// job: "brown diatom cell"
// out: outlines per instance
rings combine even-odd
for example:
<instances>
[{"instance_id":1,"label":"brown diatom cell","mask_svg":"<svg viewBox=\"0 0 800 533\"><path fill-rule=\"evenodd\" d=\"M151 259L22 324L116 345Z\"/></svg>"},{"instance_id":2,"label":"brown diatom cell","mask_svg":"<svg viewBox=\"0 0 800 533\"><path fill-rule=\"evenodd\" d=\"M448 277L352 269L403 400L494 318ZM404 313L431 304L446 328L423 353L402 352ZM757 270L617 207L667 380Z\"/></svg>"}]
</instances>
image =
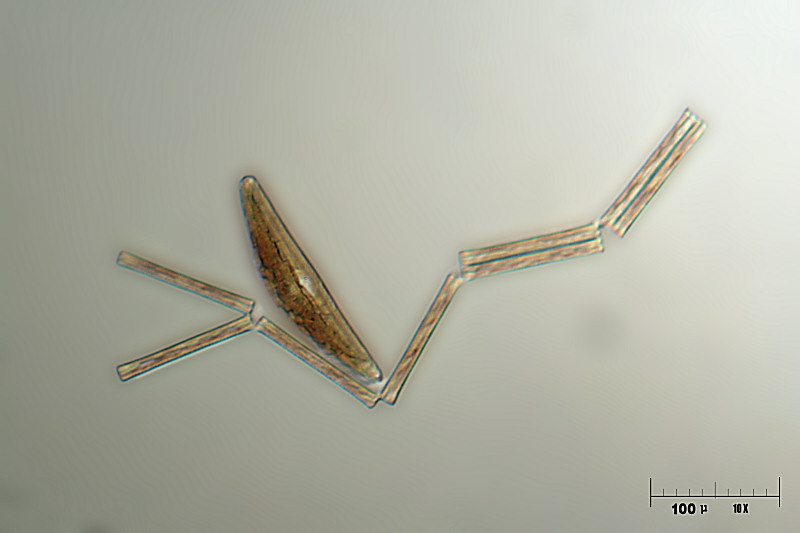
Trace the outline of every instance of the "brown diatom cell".
<instances>
[{"instance_id":1,"label":"brown diatom cell","mask_svg":"<svg viewBox=\"0 0 800 533\"><path fill-rule=\"evenodd\" d=\"M251 176L246 176L240 183L241 201L261 276L277 305L287 312L293 321L317 343L346 366L367 380L381 380L380 370L332 297L316 270L295 241L257 180Z\"/></svg>"}]
</instances>

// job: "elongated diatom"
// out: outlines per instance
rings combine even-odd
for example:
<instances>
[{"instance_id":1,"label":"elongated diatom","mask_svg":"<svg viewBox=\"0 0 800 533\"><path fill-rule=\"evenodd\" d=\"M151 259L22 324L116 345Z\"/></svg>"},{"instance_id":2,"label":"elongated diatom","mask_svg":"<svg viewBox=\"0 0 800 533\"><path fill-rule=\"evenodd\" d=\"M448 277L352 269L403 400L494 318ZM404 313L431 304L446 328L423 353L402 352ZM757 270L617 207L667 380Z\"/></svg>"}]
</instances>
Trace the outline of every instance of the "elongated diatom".
<instances>
[{"instance_id":1,"label":"elongated diatom","mask_svg":"<svg viewBox=\"0 0 800 533\"><path fill-rule=\"evenodd\" d=\"M603 252L603 245L598 224L594 222L580 227L504 244L460 252L459 257L463 278L468 280L562 260L575 258Z\"/></svg>"},{"instance_id":2,"label":"elongated diatom","mask_svg":"<svg viewBox=\"0 0 800 533\"><path fill-rule=\"evenodd\" d=\"M661 187L680 161L703 134L707 124L688 108L653 152L645 163L600 219L600 225L610 229L620 237L624 237L631 226Z\"/></svg>"},{"instance_id":3,"label":"elongated diatom","mask_svg":"<svg viewBox=\"0 0 800 533\"><path fill-rule=\"evenodd\" d=\"M244 314L236 319L151 354L118 366L117 372L121 381L126 381L188 356L208 347L252 330L254 326L250 319L249 314Z\"/></svg>"},{"instance_id":4,"label":"elongated diatom","mask_svg":"<svg viewBox=\"0 0 800 533\"><path fill-rule=\"evenodd\" d=\"M384 387L381 396L384 402L394 405L411 372L416 364L435 329L451 302L456 292L464 280L460 275L449 273L443 284L423 318L414 336Z\"/></svg>"},{"instance_id":5,"label":"elongated diatom","mask_svg":"<svg viewBox=\"0 0 800 533\"><path fill-rule=\"evenodd\" d=\"M254 301L250 299L201 281L162 266L125 251L123 251L118 255L117 264L150 277L198 295L225 306L241 313L250 314L255 305Z\"/></svg>"},{"instance_id":6,"label":"elongated diatom","mask_svg":"<svg viewBox=\"0 0 800 533\"><path fill-rule=\"evenodd\" d=\"M309 348L266 318L262 317L255 326L256 331L273 341L287 351L300 359L364 403L367 407L372 408L378 402L378 395L363 384Z\"/></svg>"},{"instance_id":7,"label":"elongated diatom","mask_svg":"<svg viewBox=\"0 0 800 533\"><path fill-rule=\"evenodd\" d=\"M277 305L287 312L291 319L318 344L347 367L366 380L381 380L380 370L334 300L318 273L297 244L257 180L251 176L247 176L239 183L242 204L261 277Z\"/></svg>"}]
</instances>

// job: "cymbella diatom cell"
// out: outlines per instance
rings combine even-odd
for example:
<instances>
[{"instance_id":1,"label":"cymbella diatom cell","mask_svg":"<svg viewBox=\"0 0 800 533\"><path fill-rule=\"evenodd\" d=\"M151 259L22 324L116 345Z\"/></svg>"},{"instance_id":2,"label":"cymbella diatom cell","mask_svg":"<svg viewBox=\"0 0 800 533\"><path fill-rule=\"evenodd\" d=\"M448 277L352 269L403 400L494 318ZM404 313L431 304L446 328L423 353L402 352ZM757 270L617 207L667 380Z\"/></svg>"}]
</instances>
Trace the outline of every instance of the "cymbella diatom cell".
<instances>
[{"instance_id":1,"label":"cymbella diatom cell","mask_svg":"<svg viewBox=\"0 0 800 533\"><path fill-rule=\"evenodd\" d=\"M350 369L367 380L381 380L381 371L341 311L314 267L297 244L256 178L247 176L240 181L241 200L261 277L278 306L285 310L292 320L319 345Z\"/></svg>"}]
</instances>

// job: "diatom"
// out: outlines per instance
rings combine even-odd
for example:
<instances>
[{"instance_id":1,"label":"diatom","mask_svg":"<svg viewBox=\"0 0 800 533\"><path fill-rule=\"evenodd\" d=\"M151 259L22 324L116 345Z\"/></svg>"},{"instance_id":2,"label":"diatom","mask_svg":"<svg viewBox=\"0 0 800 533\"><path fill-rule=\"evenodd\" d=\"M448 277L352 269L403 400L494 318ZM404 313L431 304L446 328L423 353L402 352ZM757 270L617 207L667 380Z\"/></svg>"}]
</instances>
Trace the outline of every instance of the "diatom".
<instances>
[{"instance_id":1,"label":"diatom","mask_svg":"<svg viewBox=\"0 0 800 533\"><path fill-rule=\"evenodd\" d=\"M619 237L623 237L669 176L680 161L703 134L707 124L687 107L678 121L668 133L615 201L600 218L600 225L614 231Z\"/></svg>"},{"instance_id":2,"label":"diatom","mask_svg":"<svg viewBox=\"0 0 800 533\"><path fill-rule=\"evenodd\" d=\"M205 348L252 330L254 326L251 315L255 304L253 300L169 269L130 253L123 251L117 257L117 264L155 279L201 296L240 313L239 318L179 342L150 354L117 366L117 372L122 382L135 378L193 354Z\"/></svg>"},{"instance_id":3,"label":"diatom","mask_svg":"<svg viewBox=\"0 0 800 533\"><path fill-rule=\"evenodd\" d=\"M314 267L297 244L257 180L251 176L246 176L240 183L241 200L261 277L277 305L283 309L297 325L319 345L350 369L367 380L381 380L381 372L341 311Z\"/></svg>"},{"instance_id":4,"label":"diatom","mask_svg":"<svg viewBox=\"0 0 800 533\"><path fill-rule=\"evenodd\" d=\"M333 364L313 350L306 346L265 317L261 317L255 326L255 330L271 340L293 355L297 357L351 394L370 408L376 404L379 398L378 394L372 390L368 386Z\"/></svg>"},{"instance_id":5,"label":"diatom","mask_svg":"<svg viewBox=\"0 0 800 533\"><path fill-rule=\"evenodd\" d=\"M460 251L458 271L449 273L392 372L386 379L341 311L314 267L297 244L257 180L249 175L240 181L240 196L259 272L273 299L326 353L319 353L265 317L254 317L255 301L123 251L117 261L119 265L203 297L239 313L237 318L153 353L117 366L118 376L124 381L140 376L231 338L253 331L263 335L322 374L371 408L379 401L392 405L396 402L455 294L463 284L507 272L600 253L604 250L601 228L606 228L623 237L669 176L679 162L703 134L707 124L687 109L623 191L601 217L585 225L502 244Z\"/></svg>"},{"instance_id":6,"label":"diatom","mask_svg":"<svg viewBox=\"0 0 800 533\"><path fill-rule=\"evenodd\" d=\"M602 252L603 246L598 223L594 222L585 226L504 244L460 252L459 257L462 275L468 280L489 275L497 274L562 260L575 258Z\"/></svg>"},{"instance_id":7,"label":"diatom","mask_svg":"<svg viewBox=\"0 0 800 533\"><path fill-rule=\"evenodd\" d=\"M382 391L381 399L390 405L394 405L405 383L431 337L435 329L451 302L457 290L465 280L459 275L449 273L440 289L422 320L416 332Z\"/></svg>"}]
</instances>

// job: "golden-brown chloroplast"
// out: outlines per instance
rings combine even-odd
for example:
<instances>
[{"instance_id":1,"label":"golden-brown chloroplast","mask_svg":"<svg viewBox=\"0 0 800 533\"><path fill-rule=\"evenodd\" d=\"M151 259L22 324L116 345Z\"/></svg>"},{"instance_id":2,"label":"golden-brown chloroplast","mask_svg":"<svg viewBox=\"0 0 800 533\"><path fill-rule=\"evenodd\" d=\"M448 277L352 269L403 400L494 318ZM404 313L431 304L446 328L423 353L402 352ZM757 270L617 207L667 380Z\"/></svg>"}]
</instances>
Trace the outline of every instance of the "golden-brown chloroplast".
<instances>
[{"instance_id":1,"label":"golden-brown chloroplast","mask_svg":"<svg viewBox=\"0 0 800 533\"><path fill-rule=\"evenodd\" d=\"M275 301L314 341L349 368L369 380L381 380L381 372L330 294L316 270L295 241L257 180L251 176L246 176L240 183L241 200L261 276Z\"/></svg>"}]
</instances>

